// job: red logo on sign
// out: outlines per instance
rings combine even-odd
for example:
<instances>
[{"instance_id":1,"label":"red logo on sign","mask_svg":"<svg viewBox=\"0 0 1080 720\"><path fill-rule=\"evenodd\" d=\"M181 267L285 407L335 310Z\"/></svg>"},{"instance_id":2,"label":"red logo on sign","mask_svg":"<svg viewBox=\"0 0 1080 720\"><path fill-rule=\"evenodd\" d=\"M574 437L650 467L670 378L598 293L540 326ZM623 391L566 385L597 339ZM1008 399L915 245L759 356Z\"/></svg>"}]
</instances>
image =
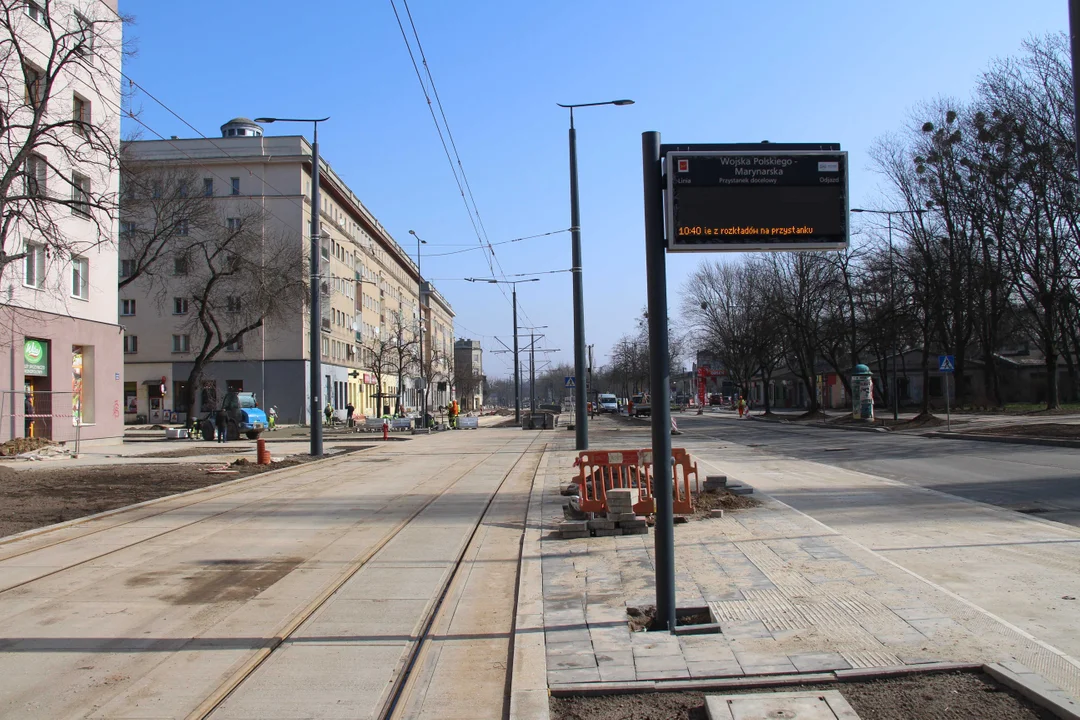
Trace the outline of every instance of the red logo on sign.
<instances>
[{"instance_id":1,"label":"red logo on sign","mask_svg":"<svg viewBox=\"0 0 1080 720\"><path fill-rule=\"evenodd\" d=\"M678 159L678 172L689 172L689 159Z\"/></svg>"}]
</instances>

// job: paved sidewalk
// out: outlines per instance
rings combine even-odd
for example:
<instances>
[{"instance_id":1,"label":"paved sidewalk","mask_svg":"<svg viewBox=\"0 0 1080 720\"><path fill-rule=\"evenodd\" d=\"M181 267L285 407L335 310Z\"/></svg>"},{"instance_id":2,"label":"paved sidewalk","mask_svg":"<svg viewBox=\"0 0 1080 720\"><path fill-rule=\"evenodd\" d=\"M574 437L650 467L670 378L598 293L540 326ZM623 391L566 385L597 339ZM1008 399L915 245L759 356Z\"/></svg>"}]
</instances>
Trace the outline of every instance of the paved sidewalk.
<instances>
[{"instance_id":1,"label":"paved sidewalk","mask_svg":"<svg viewBox=\"0 0 1080 720\"><path fill-rule=\"evenodd\" d=\"M832 527L767 497L762 507L675 526L677 606L708 606L722 628L722 634L675 637L665 633L630 633L625 608L653 604L653 535L561 540L548 532L561 516L560 486L572 477L572 450L550 453L543 466L543 528L535 551L542 557L543 623L549 685L795 673L917 664L933 661L982 662L1017 660L1041 673L1073 695L1080 696L1080 664L1058 650L852 539L844 529ZM731 475L756 485L761 468L729 457L724 466ZM791 467L773 471L768 489L778 491L791 481ZM640 439L625 433L625 443L590 443L595 447L641 447ZM687 444L705 475L708 450ZM1080 535L1046 525L1046 533ZM957 504L983 511L984 506L956 499ZM938 537L950 534L945 523L938 528Z\"/></svg>"}]
</instances>

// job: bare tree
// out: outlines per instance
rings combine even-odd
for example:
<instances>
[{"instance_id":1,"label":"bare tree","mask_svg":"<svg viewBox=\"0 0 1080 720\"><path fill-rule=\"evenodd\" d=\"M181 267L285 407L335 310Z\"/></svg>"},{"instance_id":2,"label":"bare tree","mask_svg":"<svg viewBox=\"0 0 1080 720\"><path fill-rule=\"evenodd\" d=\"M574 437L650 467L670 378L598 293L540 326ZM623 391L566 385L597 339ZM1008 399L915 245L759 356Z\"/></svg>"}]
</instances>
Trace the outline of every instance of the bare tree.
<instances>
[{"instance_id":1,"label":"bare tree","mask_svg":"<svg viewBox=\"0 0 1080 720\"><path fill-rule=\"evenodd\" d=\"M200 177L194 167L178 165L163 167L159 164L136 159L125 150L121 155L121 172L122 214L120 231L125 252L121 264L118 287L122 289L143 279L159 279L172 273L169 262L191 239L215 233L220 220L216 201L202 192Z\"/></svg>"},{"instance_id":2,"label":"bare tree","mask_svg":"<svg viewBox=\"0 0 1080 720\"><path fill-rule=\"evenodd\" d=\"M26 238L43 245L48 256L61 259L113 241L117 209L117 193L112 178L119 165L119 123L122 101L119 87L109 82L118 75L122 54L121 19L102 3L76 3L57 0L0 0L0 273L27 255ZM96 232L89 235L64 232L73 215L93 223ZM102 67L116 69L102 73Z\"/></svg>"}]
</instances>

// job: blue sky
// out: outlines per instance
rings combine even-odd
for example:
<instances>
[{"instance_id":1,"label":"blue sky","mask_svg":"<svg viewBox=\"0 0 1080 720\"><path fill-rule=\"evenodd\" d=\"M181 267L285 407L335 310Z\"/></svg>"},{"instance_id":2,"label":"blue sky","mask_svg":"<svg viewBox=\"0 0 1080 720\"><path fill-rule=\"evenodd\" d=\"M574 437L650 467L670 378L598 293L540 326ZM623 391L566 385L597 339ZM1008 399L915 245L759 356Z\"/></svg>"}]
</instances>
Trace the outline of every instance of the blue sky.
<instances>
[{"instance_id":1,"label":"blue sky","mask_svg":"<svg viewBox=\"0 0 1080 720\"><path fill-rule=\"evenodd\" d=\"M601 364L620 335L631 331L645 301L640 132L659 130L665 142L839 142L850 154L852 207L875 204L883 194L867 153L875 139L901 127L915 105L938 96L966 98L991 58L1016 54L1025 37L1067 29L1066 0L911 0L905 3L777 0L753 3L717 0L554 0L528 3L503 0L412 0L410 7L490 242L568 228L567 113L554 104L633 98L634 106L590 108L577 112L587 334ZM481 339L486 351L498 348L494 335L510 343L511 306L494 286L467 284L462 277L490 275L481 251L435 256L477 245L477 241L388 0L324 0L320 3L120 0L121 11L135 16L139 55L126 63L125 72L208 137L232 116L332 116L320 132L320 151L397 240L411 250L410 228L428 241L422 266L457 311L457 336ZM572 362L572 309L570 273L557 273L520 287L521 325L547 325L545 347L562 349L553 359ZM507 274L570 268L569 233L495 247L501 269ZM195 134L145 95L137 99L143 122L162 136ZM683 278L710 255L669 255L668 270L673 316ZM508 355L484 354L487 374L505 377L512 369ZM296 134L284 126L267 126L268 134Z\"/></svg>"}]
</instances>

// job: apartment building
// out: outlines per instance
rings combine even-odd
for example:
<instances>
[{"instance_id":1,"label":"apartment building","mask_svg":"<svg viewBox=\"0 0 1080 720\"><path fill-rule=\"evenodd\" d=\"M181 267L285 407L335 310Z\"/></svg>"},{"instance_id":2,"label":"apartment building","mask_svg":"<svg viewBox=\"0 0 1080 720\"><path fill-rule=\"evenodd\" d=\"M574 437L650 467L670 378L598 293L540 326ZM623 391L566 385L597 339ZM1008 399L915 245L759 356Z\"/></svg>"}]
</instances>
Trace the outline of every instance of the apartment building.
<instances>
[{"instance_id":1,"label":"apartment building","mask_svg":"<svg viewBox=\"0 0 1080 720\"><path fill-rule=\"evenodd\" d=\"M455 377L455 390L462 410L476 411L482 407L484 400L484 379L482 363L482 348L479 340L461 339L455 341L454 347Z\"/></svg>"},{"instance_id":2,"label":"apartment building","mask_svg":"<svg viewBox=\"0 0 1080 720\"><path fill-rule=\"evenodd\" d=\"M318 395L342 418L347 404L366 415L418 410L421 364L414 359L421 322L426 327L425 356L441 345L452 346L453 309L435 288L425 283L423 319L421 315L421 283L416 264L325 161L320 160L320 218L321 361L322 377ZM119 298L126 332L125 359L126 419L185 418L189 412L204 413L212 397L231 390L255 392L262 407L277 407L280 422L309 422L310 373L308 308L305 301L281 310L221 349L205 367L195 409L185 402L193 366L205 346L207 333L190 320L197 301L188 282L167 270L126 287ZM312 148L304 136L265 136L260 125L240 117L221 126L221 137L127 142L125 150L140 166L162 174L160 186L152 183L150 193L195 193L218 209L207 216L230 231L233 218L248 229L257 222L260 241L269 244L280 238L298 251L295 276L306 283L309 264ZM146 203L122 201L121 271L139 272L136 254L146 243L125 242L125 237L146 238L145 226L162 224ZM401 344L404 371L373 368L377 352ZM174 223L177 237L161 246L185 247L201 231L181 220ZM243 290L216 303L220 306L246 307ZM180 177L183 188L168 185Z\"/></svg>"},{"instance_id":3,"label":"apartment building","mask_svg":"<svg viewBox=\"0 0 1080 720\"><path fill-rule=\"evenodd\" d=\"M4 221L0 230L0 320L7 351L0 353L0 438L41 437L56 441L103 441L122 437L122 339L117 321L117 260L115 208L120 128L120 51L122 31L115 0L56 0L50 3L31 0L9 4L0 20L6 46L3 79L7 89L0 108L0 173L5 176L0 201Z\"/></svg>"}]
</instances>

